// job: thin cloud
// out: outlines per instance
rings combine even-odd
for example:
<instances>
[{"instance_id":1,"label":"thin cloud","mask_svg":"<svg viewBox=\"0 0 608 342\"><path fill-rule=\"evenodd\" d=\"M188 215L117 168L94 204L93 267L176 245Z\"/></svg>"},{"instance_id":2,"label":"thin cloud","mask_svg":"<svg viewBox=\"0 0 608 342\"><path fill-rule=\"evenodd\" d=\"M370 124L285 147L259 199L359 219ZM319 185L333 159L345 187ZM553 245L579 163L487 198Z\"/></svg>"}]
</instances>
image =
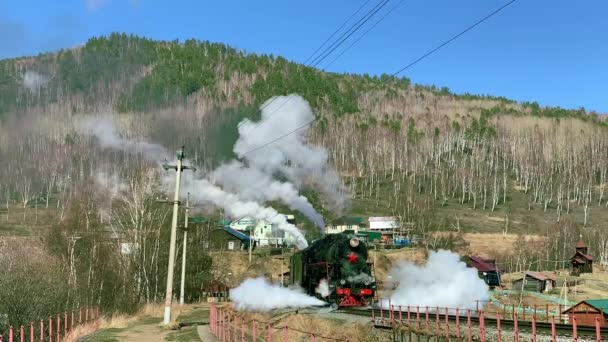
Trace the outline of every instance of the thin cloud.
<instances>
[{"instance_id":1,"label":"thin cloud","mask_svg":"<svg viewBox=\"0 0 608 342\"><path fill-rule=\"evenodd\" d=\"M89 11L94 12L98 10L107 4L107 0L85 0L86 6Z\"/></svg>"}]
</instances>

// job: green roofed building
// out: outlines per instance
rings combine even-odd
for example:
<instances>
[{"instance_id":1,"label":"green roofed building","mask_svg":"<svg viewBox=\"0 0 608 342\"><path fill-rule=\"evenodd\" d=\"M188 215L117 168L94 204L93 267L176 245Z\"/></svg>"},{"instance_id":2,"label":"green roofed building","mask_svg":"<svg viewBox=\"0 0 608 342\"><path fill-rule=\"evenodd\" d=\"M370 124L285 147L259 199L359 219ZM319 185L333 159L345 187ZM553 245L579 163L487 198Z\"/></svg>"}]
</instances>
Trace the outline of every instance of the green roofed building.
<instances>
[{"instance_id":1,"label":"green roofed building","mask_svg":"<svg viewBox=\"0 0 608 342\"><path fill-rule=\"evenodd\" d=\"M579 302L563 312L564 314L568 314L569 320L572 324L574 318L576 318L577 325L595 326L597 320L599 321L601 328L607 326L608 312L608 299L592 299Z\"/></svg>"},{"instance_id":2,"label":"green roofed building","mask_svg":"<svg viewBox=\"0 0 608 342\"><path fill-rule=\"evenodd\" d=\"M361 230L365 229L365 219L362 217L356 217L344 216L335 220L326 226L326 234L335 234L342 233L348 230L352 231L356 234Z\"/></svg>"}]
</instances>

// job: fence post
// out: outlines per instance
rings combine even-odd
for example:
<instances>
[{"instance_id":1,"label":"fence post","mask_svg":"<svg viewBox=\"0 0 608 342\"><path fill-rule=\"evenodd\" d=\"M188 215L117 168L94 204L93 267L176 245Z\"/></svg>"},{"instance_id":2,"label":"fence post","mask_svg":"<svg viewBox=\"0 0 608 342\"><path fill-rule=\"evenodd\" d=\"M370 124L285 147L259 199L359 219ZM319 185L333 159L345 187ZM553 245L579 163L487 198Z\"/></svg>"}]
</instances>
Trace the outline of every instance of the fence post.
<instances>
[{"instance_id":1,"label":"fence post","mask_svg":"<svg viewBox=\"0 0 608 342\"><path fill-rule=\"evenodd\" d=\"M448 313L448 309L446 306L445 311L445 323L446 329L445 331L446 335L446 339L449 339L449 320Z\"/></svg>"},{"instance_id":2,"label":"fence post","mask_svg":"<svg viewBox=\"0 0 608 342\"><path fill-rule=\"evenodd\" d=\"M467 323L468 337L468 341L471 342L472 340L471 322L471 313L470 309L467 309Z\"/></svg>"},{"instance_id":3,"label":"fence post","mask_svg":"<svg viewBox=\"0 0 608 342\"><path fill-rule=\"evenodd\" d=\"M500 311L498 311L496 316L497 328L497 342L501 342L501 315Z\"/></svg>"},{"instance_id":4,"label":"fence post","mask_svg":"<svg viewBox=\"0 0 608 342\"><path fill-rule=\"evenodd\" d=\"M573 336L573 340L574 342L578 341L577 333L577 329L576 316L573 315L572 320Z\"/></svg>"},{"instance_id":5,"label":"fence post","mask_svg":"<svg viewBox=\"0 0 608 342\"><path fill-rule=\"evenodd\" d=\"M20 342L25 342L24 329L23 325L21 325L20 328Z\"/></svg>"},{"instance_id":6,"label":"fence post","mask_svg":"<svg viewBox=\"0 0 608 342\"><path fill-rule=\"evenodd\" d=\"M257 341L256 325L256 321L254 320L253 319L252 326L252 339L253 341Z\"/></svg>"},{"instance_id":7,"label":"fence post","mask_svg":"<svg viewBox=\"0 0 608 342\"><path fill-rule=\"evenodd\" d=\"M79 313L78 324L80 325L82 322L82 308L79 308Z\"/></svg>"},{"instance_id":8,"label":"fence post","mask_svg":"<svg viewBox=\"0 0 608 342\"><path fill-rule=\"evenodd\" d=\"M420 322L420 310L419 306L416 306L416 316L417 326L419 330L421 325Z\"/></svg>"},{"instance_id":9,"label":"fence post","mask_svg":"<svg viewBox=\"0 0 608 342\"><path fill-rule=\"evenodd\" d=\"M403 322L402 321L402 306L400 305L398 306L399 312L399 320L401 326Z\"/></svg>"},{"instance_id":10,"label":"fence post","mask_svg":"<svg viewBox=\"0 0 608 342\"><path fill-rule=\"evenodd\" d=\"M49 342L52 342L53 338L53 334L52 329L53 326L52 321L52 316L49 316ZM59 342L58 340L57 342Z\"/></svg>"},{"instance_id":11,"label":"fence post","mask_svg":"<svg viewBox=\"0 0 608 342\"><path fill-rule=\"evenodd\" d=\"M88 323L89 317L88 318L89 312L88 308L89 307L85 308L85 323Z\"/></svg>"},{"instance_id":12,"label":"fence post","mask_svg":"<svg viewBox=\"0 0 608 342\"><path fill-rule=\"evenodd\" d=\"M515 342L518 342L519 340L519 334L518 327L517 314L514 313L513 315L514 331L514 338Z\"/></svg>"},{"instance_id":13,"label":"fence post","mask_svg":"<svg viewBox=\"0 0 608 342\"><path fill-rule=\"evenodd\" d=\"M480 328L480 338L481 342L485 342L485 323L484 312L482 309L480 312L479 310Z\"/></svg>"},{"instance_id":14,"label":"fence post","mask_svg":"<svg viewBox=\"0 0 608 342\"><path fill-rule=\"evenodd\" d=\"M268 332L267 337L267 342L272 342L272 328L271 323L268 323L267 328Z\"/></svg>"},{"instance_id":15,"label":"fence post","mask_svg":"<svg viewBox=\"0 0 608 342\"><path fill-rule=\"evenodd\" d=\"M40 323L40 342L44 342L44 322L41 318Z\"/></svg>"},{"instance_id":16,"label":"fence post","mask_svg":"<svg viewBox=\"0 0 608 342\"><path fill-rule=\"evenodd\" d=\"M388 300L389 310L389 319L392 326L393 323L393 308L391 304L391 299L389 296Z\"/></svg>"},{"instance_id":17,"label":"fence post","mask_svg":"<svg viewBox=\"0 0 608 342\"><path fill-rule=\"evenodd\" d=\"M68 311L64 312L64 336L67 335L68 329L68 317L67 312Z\"/></svg>"},{"instance_id":18,"label":"fence post","mask_svg":"<svg viewBox=\"0 0 608 342\"><path fill-rule=\"evenodd\" d=\"M533 315L532 318L532 341L535 342L536 342L536 315Z\"/></svg>"},{"instance_id":19,"label":"fence post","mask_svg":"<svg viewBox=\"0 0 608 342\"><path fill-rule=\"evenodd\" d=\"M410 326L411 322L411 308L408 304L407 309L407 323L408 327Z\"/></svg>"},{"instance_id":20,"label":"fence post","mask_svg":"<svg viewBox=\"0 0 608 342\"><path fill-rule=\"evenodd\" d=\"M314 333L311 333L311 342L315 342L316 340Z\"/></svg>"},{"instance_id":21,"label":"fence post","mask_svg":"<svg viewBox=\"0 0 608 342\"><path fill-rule=\"evenodd\" d=\"M601 325L599 317L597 317L595 318L595 322L596 340L597 342L601 342Z\"/></svg>"},{"instance_id":22,"label":"fence post","mask_svg":"<svg viewBox=\"0 0 608 342\"><path fill-rule=\"evenodd\" d=\"M425 317L425 326L427 333L429 330L429 308L430 307L426 306Z\"/></svg>"},{"instance_id":23,"label":"fence post","mask_svg":"<svg viewBox=\"0 0 608 342\"><path fill-rule=\"evenodd\" d=\"M34 342L34 325L32 321L30 324L30 342Z\"/></svg>"},{"instance_id":24,"label":"fence post","mask_svg":"<svg viewBox=\"0 0 608 342\"><path fill-rule=\"evenodd\" d=\"M456 335L457 339L460 339L460 335L459 318L459 308L456 308L455 315L456 313Z\"/></svg>"},{"instance_id":25,"label":"fence post","mask_svg":"<svg viewBox=\"0 0 608 342\"><path fill-rule=\"evenodd\" d=\"M283 329L283 340L284 342L288 342L289 338L289 333L288 328L286 325Z\"/></svg>"},{"instance_id":26,"label":"fence post","mask_svg":"<svg viewBox=\"0 0 608 342\"><path fill-rule=\"evenodd\" d=\"M59 342L60 342L60 335L61 337L60 329L61 327L60 323L61 318L59 312L57 315L57 322L56 320L57 325L56 334L57 332L57 337L56 341Z\"/></svg>"},{"instance_id":27,"label":"fence post","mask_svg":"<svg viewBox=\"0 0 608 342\"><path fill-rule=\"evenodd\" d=\"M13 329L13 328L11 325L9 328L9 342L14 342Z\"/></svg>"},{"instance_id":28,"label":"fence post","mask_svg":"<svg viewBox=\"0 0 608 342\"><path fill-rule=\"evenodd\" d=\"M439 311L439 307L436 307L435 316L436 320L435 321L435 332L436 336L440 337L440 328Z\"/></svg>"},{"instance_id":29,"label":"fence post","mask_svg":"<svg viewBox=\"0 0 608 342\"><path fill-rule=\"evenodd\" d=\"M552 342L556 342L556 331L555 318L553 315L551 323L551 330Z\"/></svg>"}]
</instances>

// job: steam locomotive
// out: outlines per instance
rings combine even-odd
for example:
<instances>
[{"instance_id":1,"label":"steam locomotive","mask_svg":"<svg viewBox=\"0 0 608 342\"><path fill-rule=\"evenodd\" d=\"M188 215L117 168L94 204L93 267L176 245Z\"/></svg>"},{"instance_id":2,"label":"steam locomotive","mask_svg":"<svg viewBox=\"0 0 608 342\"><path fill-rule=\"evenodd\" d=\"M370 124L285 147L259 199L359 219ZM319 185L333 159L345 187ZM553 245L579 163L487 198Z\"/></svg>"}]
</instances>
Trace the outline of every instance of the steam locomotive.
<instances>
[{"instance_id":1,"label":"steam locomotive","mask_svg":"<svg viewBox=\"0 0 608 342\"><path fill-rule=\"evenodd\" d=\"M351 235L343 234L333 234L316 241L307 248L295 253L290 259L290 284L300 286L308 294L329 302L333 306L343 307L352 306L367 306L375 295L376 289L376 284L373 272L373 264L367 262L368 254L367 247L363 242Z\"/></svg>"}]
</instances>

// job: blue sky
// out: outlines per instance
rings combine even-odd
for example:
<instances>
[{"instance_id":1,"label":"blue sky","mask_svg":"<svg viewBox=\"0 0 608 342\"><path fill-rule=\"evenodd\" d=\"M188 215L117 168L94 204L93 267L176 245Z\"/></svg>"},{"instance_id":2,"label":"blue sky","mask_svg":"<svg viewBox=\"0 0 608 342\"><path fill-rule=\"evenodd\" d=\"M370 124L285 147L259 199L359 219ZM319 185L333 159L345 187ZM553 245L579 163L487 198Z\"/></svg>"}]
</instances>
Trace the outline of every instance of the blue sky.
<instances>
[{"instance_id":1,"label":"blue sky","mask_svg":"<svg viewBox=\"0 0 608 342\"><path fill-rule=\"evenodd\" d=\"M521 101L537 101L541 104L569 108L584 108L608 114L608 27L605 23L608 12L608 0L569 1L563 0L519 0L502 12L404 73L415 82L449 87L452 91L503 96ZM127 32L158 39L180 39L193 38L227 43L247 51L280 55L292 60L302 62L352 13L362 4L364 0L253 1L249 0L196 1L126 0L68 0L62 1L0 0L0 58L30 55L84 43L90 36L118 32ZM405 0L398 8L330 67L329 71L377 74L394 72L508 1L506 0ZM398 4L400 0L391 0L386 10ZM369 9L379 0L370 0Z\"/></svg>"}]
</instances>

